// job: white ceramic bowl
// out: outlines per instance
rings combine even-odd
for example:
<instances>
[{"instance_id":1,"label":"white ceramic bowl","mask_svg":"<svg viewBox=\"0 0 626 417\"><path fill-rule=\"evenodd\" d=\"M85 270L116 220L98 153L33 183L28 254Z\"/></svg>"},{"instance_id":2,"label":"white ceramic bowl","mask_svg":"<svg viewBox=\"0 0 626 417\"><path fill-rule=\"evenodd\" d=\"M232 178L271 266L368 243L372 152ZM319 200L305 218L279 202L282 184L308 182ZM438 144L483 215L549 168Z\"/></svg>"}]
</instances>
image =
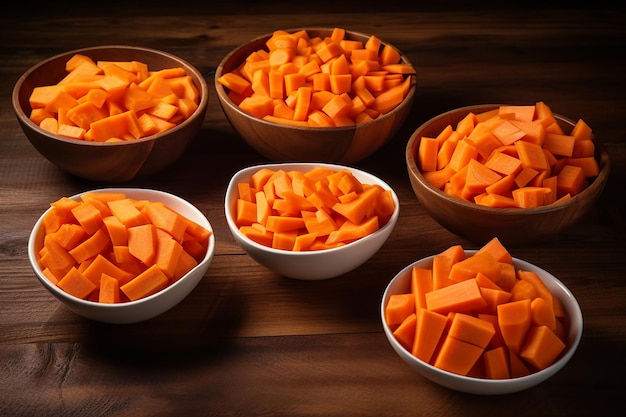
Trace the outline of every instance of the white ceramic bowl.
<instances>
[{"instance_id":1,"label":"white ceramic bowl","mask_svg":"<svg viewBox=\"0 0 626 417\"><path fill-rule=\"evenodd\" d=\"M29 260L34 271L41 284L62 303L73 312L84 317L97 321L118 324L134 323L147 320L157 316L167 311L182 301L196 286L204 276L214 255L215 245L214 232L209 238L208 250L201 262L184 276L174 283L157 293L139 300L115 304L103 304L77 298L67 293L49 281L44 275L37 260L37 254L43 243L44 232L43 227L43 220L48 210L36 222L30 235L28 246L28 252ZM130 198L147 200L164 203L172 209L201 225L212 232L212 227L208 220L195 206L179 197L165 192L150 189L130 188L106 188L92 191L115 192L123 192ZM71 199L78 199L81 194L77 194Z\"/></svg>"},{"instance_id":2,"label":"white ceramic bowl","mask_svg":"<svg viewBox=\"0 0 626 417\"><path fill-rule=\"evenodd\" d=\"M333 278L348 272L360 266L378 251L386 241L395 227L399 214L399 200L392 188L379 178L373 175L355 168L341 165L322 163L279 163L250 166L239 171L232 177L228 186L225 197L225 214L229 228L236 242L258 263L280 275L291 278L305 280L319 280ZM249 180L253 173L264 167L272 169L295 170L306 172L317 166L328 167L336 170L349 169L360 182L370 184L376 184L391 191L395 205L395 210L389 221L375 233L338 248L314 251L306 251L298 252L274 249L257 243L243 235L239 230L234 220L237 196L237 183Z\"/></svg>"},{"instance_id":3,"label":"white ceramic bowl","mask_svg":"<svg viewBox=\"0 0 626 417\"><path fill-rule=\"evenodd\" d=\"M381 318L385 334L392 347L402 360L421 375L434 382L448 388L467 393L483 395L494 395L514 393L533 387L547 380L563 368L573 356L582 338L583 326L583 319L580 307L574 296L565 285L550 273L532 264L516 258L512 258L515 268L537 273L555 296L562 302L569 320L566 347L556 362L547 368L527 376L517 378L493 380L463 376L440 369L428 364L417 358L408 351L397 341L385 320L384 309L392 294L404 293L409 292L410 285L411 271L414 266L428 268L432 267L433 256L429 256L407 266L398 273L390 282L384 292L380 308ZM475 253L475 250L465 250L467 255Z\"/></svg>"}]
</instances>

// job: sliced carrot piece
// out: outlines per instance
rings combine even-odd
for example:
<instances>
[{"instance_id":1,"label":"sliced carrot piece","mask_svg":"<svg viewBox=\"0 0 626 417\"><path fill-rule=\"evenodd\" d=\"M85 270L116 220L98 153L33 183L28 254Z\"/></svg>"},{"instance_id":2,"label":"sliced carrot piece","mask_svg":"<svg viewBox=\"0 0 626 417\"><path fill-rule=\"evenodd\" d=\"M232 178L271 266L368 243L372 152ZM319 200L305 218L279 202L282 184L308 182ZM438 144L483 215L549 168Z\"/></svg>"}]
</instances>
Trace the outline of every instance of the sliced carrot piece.
<instances>
[{"instance_id":1,"label":"sliced carrot piece","mask_svg":"<svg viewBox=\"0 0 626 417\"><path fill-rule=\"evenodd\" d=\"M426 294L426 304L428 309L436 312L445 313L452 311L469 311L480 308L485 307L486 303L482 296L480 289L475 279L467 279L443 288L436 289L431 292Z\"/></svg>"},{"instance_id":2,"label":"sliced carrot piece","mask_svg":"<svg viewBox=\"0 0 626 417\"><path fill-rule=\"evenodd\" d=\"M127 283L121 286L120 290L132 301L149 296L165 288L168 282L168 278L157 265L152 265L143 272Z\"/></svg>"},{"instance_id":3,"label":"sliced carrot piece","mask_svg":"<svg viewBox=\"0 0 626 417\"><path fill-rule=\"evenodd\" d=\"M425 308L417 308L417 314L415 338L411 352L413 355L427 363L431 363L431 360L440 341L443 336L448 320L446 316L442 314L434 312Z\"/></svg>"},{"instance_id":4,"label":"sliced carrot piece","mask_svg":"<svg viewBox=\"0 0 626 417\"><path fill-rule=\"evenodd\" d=\"M535 368L541 370L546 368L552 364L558 356L565 348L565 343L546 326L532 326L530 327L526 341L519 354L521 358L532 364Z\"/></svg>"},{"instance_id":5,"label":"sliced carrot piece","mask_svg":"<svg viewBox=\"0 0 626 417\"><path fill-rule=\"evenodd\" d=\"M95 284L93 283L74 267L72 267L57 284L59 287L69 294L81 299L85 299L89 294L93 292L96 288Z\"/></svg>"},{"instance_id":6,"label":"sliced carrot piece","mask_svg":"<svg viewBox=\"0 0 626 417\"><path fill-rule=\"evenodd\" d=\"M391 295L385 309L385 317L386 323L390 326L395 327L400 324L410 315L415 313L415 303L413 294L409 293L402 294L395 294Z\"/></svg>"}]
</instances>

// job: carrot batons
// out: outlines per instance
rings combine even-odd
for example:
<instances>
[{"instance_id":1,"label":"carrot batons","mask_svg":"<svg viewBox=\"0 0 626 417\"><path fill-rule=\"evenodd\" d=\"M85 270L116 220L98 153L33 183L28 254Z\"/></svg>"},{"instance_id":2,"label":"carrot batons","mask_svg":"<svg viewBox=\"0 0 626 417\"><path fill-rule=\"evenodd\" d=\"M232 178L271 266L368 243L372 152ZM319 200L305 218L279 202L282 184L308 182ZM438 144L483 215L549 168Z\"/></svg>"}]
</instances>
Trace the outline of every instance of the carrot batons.
<instances>
[{"instance_id":1,"label":"carrot batons","mask_svg":"<svg viewBox=\"0 0 626 417\"><path fill-rule=\"evenodd\" d=\"M497 238L493 238L473 254L466 256L461 246L453 246L434 256L432 267L413 267L406 291L391 295L385 308L385 321L400 344L414 356L436 367L463 375L492 379L504 379L524 376L550 366L565 349L564 332L566 320L563 307L536 273L515 269L511 255ZM447 259L451 266L441 269L449 274L457 265L461 266L456 279L439 280L445 284L437 288L434 282L437 275L434 271L436 259ZM500 265L500 274L494 272L493 263Z\"/></svg>"},{"instance_id":2,"label":"carrot batons","mask_svg":"<svg viewBox=\"0 0 626 417\"><path fill-rule=\"evenodd\" d=\"M82 299L104 303L118 303L145 297L171 284L195 267L207 253L210 231L159 202L130 199L124 193L88 192L76 200L65 197L51 203L51 208L43 220L45 231L43 246L39 252L39 263L50 281L68 293Z\"/></svg>"},{"instance_id":3,"label":"carrot batons","mask_svg":"<svg viewBox=\"0 0 626 417\"><path fill-rule=\"evenodd\" d=\"M269 121L299 126L334 127L365 123L396 108L408 94L416 71L411 65L403 63L400 53L390 45L383 45L379 38L372 36L365 42L344 39L345 29L335 28L330 36L312 38L304 31L294 35L280 30L274 32L263 49L252 52L240 66L220 76L218 82L227 89L227 94L242 110L252 115ZM319 101L322 96L323 92L323 104Z\"/></svg>"},{"instance_id":4,"label":"carrot batons","mask_svg":"<svg viewBox=\"0 0 626 417\"><path fill-rule=\"evenodd\" d=\"M104 142L114 140L130 140L148 136L168 130L190 117L199 105L199 91L189 76L182 67L149 71L146 64L136 61L121 62L95 61L85 55L77 54L70 58L66 64L67 75L55 85L35 87L29 99L31 107L30 119L44 129L65 137L81 140ZM236 91L244 89L232 75L229 85Z\"/></svg>"},{"instance_id":5,"label":"carrot batons","mask_svg":"<svg viewBox=\"0 0 626 417\"><path fill-rule=\"evenodd\" d=\"M558 126L550 108L541 101L532 106L504 106L475 115L471 113L455 126L448 125L435 137L422 137L414 152L420 171L431 184L450 195L484 206L506 208L533 208L558 202L582 192L599 173L599 165L594 156L594 147L589 126L582 120L578 121L570 133L565 133L551 126Z\"/></svg>"}]
</instances>

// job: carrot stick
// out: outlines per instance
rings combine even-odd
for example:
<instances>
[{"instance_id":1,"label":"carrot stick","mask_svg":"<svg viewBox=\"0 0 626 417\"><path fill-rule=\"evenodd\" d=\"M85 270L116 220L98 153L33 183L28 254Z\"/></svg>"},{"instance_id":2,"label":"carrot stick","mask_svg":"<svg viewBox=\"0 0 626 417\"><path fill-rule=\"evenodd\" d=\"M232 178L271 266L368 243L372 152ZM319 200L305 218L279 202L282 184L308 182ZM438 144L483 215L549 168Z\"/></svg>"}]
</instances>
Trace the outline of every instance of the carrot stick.
<instances>
[{"instance_id":1,"label":"carrot stick","mask_svg":"<svg viewBox=\"0 0 626 417\"><path fill-rule=\"evenodd\" d=\"M431 292L426 294L426 304L428 309L436 312L445 313L452 311L468 311L479 308L485 307L486 303L481 294L480 289L477 284L475 279L467 279L443 288L436 289Z\"/></svg>"},{"instance_id":2,"label":"carrot stick","mask_svg":"<svg viewBox=\"0 0 626 417\"><path fill-rule=\"evenodd\" d=\"M166 276L157 265L152 265L147 269L132 280L120 287L120 290L132 301L152 295L167 286L168 280Z\"/></svg>"}]
</instances>

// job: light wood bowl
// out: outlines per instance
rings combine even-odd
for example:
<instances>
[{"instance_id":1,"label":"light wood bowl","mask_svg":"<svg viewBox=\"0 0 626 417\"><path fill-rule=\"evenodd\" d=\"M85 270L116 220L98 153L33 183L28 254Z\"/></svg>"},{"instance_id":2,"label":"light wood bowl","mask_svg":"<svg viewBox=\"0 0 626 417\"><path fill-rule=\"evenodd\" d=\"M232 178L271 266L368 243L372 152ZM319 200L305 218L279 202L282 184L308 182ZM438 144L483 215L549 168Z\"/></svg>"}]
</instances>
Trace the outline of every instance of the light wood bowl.
<instances>
[{"instance_id":1,"label":"light wood bowl","mask_svg":"<svg viewBox=\"0 0 626 417\"><path fill-rule=\"evenodd\" d=\"M13 107L19 123L28 139L38 152L62 170L79 177L100 182L123 183L138 177L145 177L156 173L173 164L184 152L191 141L199 131L205 116L209 96L207 84L201 73L190 64L182 59L168 53L156 50L131 46L114 45L87 48L66 52L50 58L36 65L23 74L15 84L12 97ZM35 87L55 84L66 75L65 66L66 61L77 52L97 60L127 61L136 60L147 64L150 71L181 66L192 78L201 95L199 107L189 119L164 133L125 142L98 143L66 138L53 134L41 128L29 119L30 111L29 97Z\"/></svg>"},{"instance_id":2,"label":"light wood bowl","mask_svg":"<svg viewBox=\"0 0 626 417\"><path fill-rule=\"evenodd\" d=\"M415 152L422 137L434 137L449 124L455 125L470 112L478 113L498 107L497 103L464 107L449 111L433 118L421 125L412 135L407 143L405 155L408 173L412 187L420 203L439 224L455 234L482 245L496 236L507 246L523 245L553 237L581 220L589 211L599 198L609 177L610 163L608 154L599 140L593 136L596 147L596 158L600 165L600 173L585 190L572 198L560 203L542 207L525 209L519 208L490 208L452 197L430 184L419 171L415 158ZM561 115L555 114L557 121L566 132L570 132L576 122Z\"/></svg>"},{"instance_id":3,"label":"light wood bowl","mask_svg":"<svg viewBox=\"0 0 626 417\"><path fill-rule=\"evenodd\" d=\"M224 57L217 68L215 79L215 87L220 104L231 125L247 144L269 160L276 162L324 162L350 164L368 157L379 149L396 134L410 111L416 90L415 76L409 93L402 103L392 111L371 122L353 127L321 128L312 128L290 126L271 122L252 116L241 110L227 95L227 91L217 80L224 74L231 71L240 65L250 53L265 48L265 43L272 35L271 33L256 38L238 47ZM304 28L310 36L329 36L333 28ZM366 42L370 35L350 31L346 31L346 38ZM407 57L401 54L402 62L411 64ZM303 29L289 29L288 33Z\"/></svg>"}]
</instances>

